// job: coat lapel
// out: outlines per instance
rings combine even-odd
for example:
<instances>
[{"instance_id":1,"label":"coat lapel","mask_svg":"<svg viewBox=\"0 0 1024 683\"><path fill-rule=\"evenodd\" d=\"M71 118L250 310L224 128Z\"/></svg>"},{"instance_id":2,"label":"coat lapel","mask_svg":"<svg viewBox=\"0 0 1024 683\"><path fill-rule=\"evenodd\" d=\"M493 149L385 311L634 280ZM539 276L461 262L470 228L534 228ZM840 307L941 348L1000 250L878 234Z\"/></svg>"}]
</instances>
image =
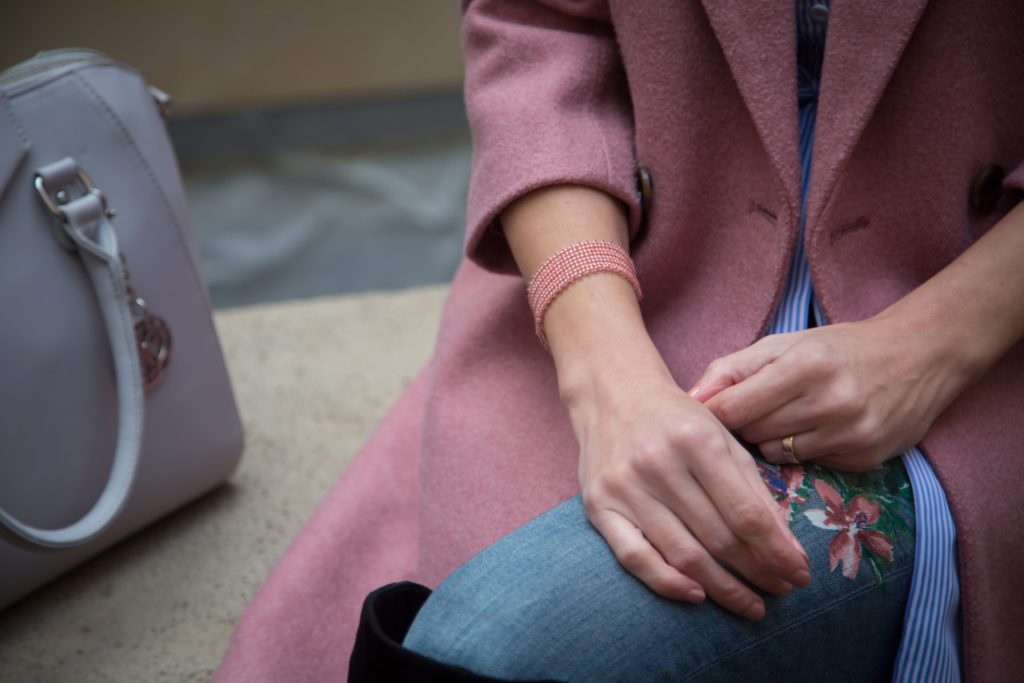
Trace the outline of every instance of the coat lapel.
<instances>
[{"instance_id":1,"label":"coat lapel","mask_svg":"<svg viewBox=\"0 0 1024 683\"><path fill-rule=\"evenodd\" d=\"M833 9L830 16L816 121L811 183L808 199L808 217L813 220L817 216L876 107L928 0L872 0L832 1Z\"/></svg>"},{"instance_id":2,"label":"coat lapel","mask_svg":"<svg viewBox=\"0 0 1024 683\"><path fill-rule=\"evenodd\" d=\"M787 198L791 211L798 211L800 182L796 96L796 50L793 0L723 2L719 0L703 0L704 8L763 143L767 149Z\"/></svg>"},{"instance_id":3,"label":"coat lapel","mask_svg":"<svg viewBox=\"0 0 1024 683\"><path fill-rule=\"evenodd\" d=\"M827 192L833 185L874 110L928 0L833 0L815 131L815 144L808 214L816 217ZM730 2L703 0L707 15L765 147L771 158L792 207L799 207L800 173L797 135L795 10L793 0Z\"/></svg>"}]
</instances>

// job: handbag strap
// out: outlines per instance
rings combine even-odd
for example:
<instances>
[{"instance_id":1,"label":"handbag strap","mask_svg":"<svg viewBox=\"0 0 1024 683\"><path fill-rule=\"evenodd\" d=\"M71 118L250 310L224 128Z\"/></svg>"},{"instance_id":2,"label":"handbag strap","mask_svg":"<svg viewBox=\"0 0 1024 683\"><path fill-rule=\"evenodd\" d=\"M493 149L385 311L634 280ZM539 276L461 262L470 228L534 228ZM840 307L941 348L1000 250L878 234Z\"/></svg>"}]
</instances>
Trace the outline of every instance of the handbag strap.
<instances>
[{"instance_id":1,"label":"handbag strap","mask_svg":"<svg viewBox=\"0 0 1024 683\"><path fill-rule=\"evenodd\" d=\"M104 198L72 158L65 158L36 170L35 185L44 203L57 218L55 235L62 245L78 251L97 298L107 332L113 359L118 401L118 431L114 458L107 483L92 508L76 521L62 528L45 529L25 524L0 507L0 534L21 546L56 549L81 545L93 539L111 525L123 508L130 492L137 468L141 448L144 413L143 386L132 313L128 300L128 290L115 232L108 219L112 212L107 209Z\"/></svg>"}]
</instances>

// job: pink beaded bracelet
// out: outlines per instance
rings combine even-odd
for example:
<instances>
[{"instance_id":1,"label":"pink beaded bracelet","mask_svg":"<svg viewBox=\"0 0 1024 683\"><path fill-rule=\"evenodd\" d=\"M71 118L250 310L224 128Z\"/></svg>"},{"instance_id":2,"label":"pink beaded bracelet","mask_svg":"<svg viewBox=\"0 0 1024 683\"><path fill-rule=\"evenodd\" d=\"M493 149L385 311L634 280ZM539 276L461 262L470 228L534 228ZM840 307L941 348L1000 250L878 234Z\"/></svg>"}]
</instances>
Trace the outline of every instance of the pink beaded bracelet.
<instances>
[{"instance_id":1,"label":"pink beaded bracelet","mask_svg":"<svg viewBox=\"0 0 1024 683\"><path fill-rule=\"evenodd\" d=\"M540 266L528 285L528 299L534 315L536 333L545 349L549 349L549 344L542 326L544 315L551 302L567 287L578 279L599 272L610 272L620 275L632 285L638 300L643 298L633 261L625 250L616 243L599 240L591 240L574 244L556 253Z\"/></svg>"}]
</instances>

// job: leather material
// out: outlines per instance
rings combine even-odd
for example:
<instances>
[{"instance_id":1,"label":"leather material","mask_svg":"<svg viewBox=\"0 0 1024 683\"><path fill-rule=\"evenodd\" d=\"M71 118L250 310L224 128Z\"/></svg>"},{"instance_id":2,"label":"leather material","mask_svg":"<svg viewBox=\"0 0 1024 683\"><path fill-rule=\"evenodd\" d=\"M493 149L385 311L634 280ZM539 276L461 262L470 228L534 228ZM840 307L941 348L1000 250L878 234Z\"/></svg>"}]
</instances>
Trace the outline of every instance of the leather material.
<instances>
[{"instance_id":1,"label":"leather material","mask_svg":"<svg viewBox=\"0 0 1024 683\"><path fill-rule=\"evenodd\" d=\"M30 144L26 135L14 118L6 98L0 93L0 201L3 197L3 190L10 184L12 176L16 172L27 155Z\"/></svg>"},{"instance_id":2,"label":"leather material","mask_svg":"<svg viewBox=\"0 0 1024 683\"><path fill-rule=\"evenodd\" d=\"M76 245L95 292L109 340L114 367L118 401L118 429L114 458L107 483L93 507L81 518L66 526L55 529L43 529L26 524L3 510L0 500L0 530L12 543L30 548L37 546L56 549L81 545L97 537L110 526L122 510L130 493L140 455L144 413L143 387L132 314L127 300L127 288L115 231L107 219L99 195L88 193L62 206L67 221L63 231ZM36 171L46 188L59 188L72 184L79 172L77 164L71 158L65 158Z\"/></svg>"},{"instance_id":3,"label":"leather material","mask_svg":"<svg viewBox=\"0 0 1024 683\"><path fill-rule=\"evenodd\" d=\"M224 481L235 467L242 449L241 425L214 327L177 165L158 106L139 74L92 51L45 53L0 75L0 180L0 293L0 499L0 508L28 527L52 530L73 525L92 513L93 523L119 505L114 498L91 513L110 482L120 426L130 423L133 409L144 415L140 456L132 478L124 467L114 472L115 487L133 480L121 512L105 532L77 548L45 553L0 541L0 608ZM119 259L110 257L111 250L123 253L132 285L152 311L166 320L174 336L174 351L164 379L134 407L118 398L117 378L132 371L114 367L117 354L104 320L119 317L114 300ZM84 195L61 207L79 227L79 249L69 251L55 239L55 218L40 200L33 184L33 171L71 156L102 193L117 216L106 219L94 196ZM50 538L50 545L64 545L84 529ZM8 149L24 157L12 164Z\"/></svg>"}]
</instances>

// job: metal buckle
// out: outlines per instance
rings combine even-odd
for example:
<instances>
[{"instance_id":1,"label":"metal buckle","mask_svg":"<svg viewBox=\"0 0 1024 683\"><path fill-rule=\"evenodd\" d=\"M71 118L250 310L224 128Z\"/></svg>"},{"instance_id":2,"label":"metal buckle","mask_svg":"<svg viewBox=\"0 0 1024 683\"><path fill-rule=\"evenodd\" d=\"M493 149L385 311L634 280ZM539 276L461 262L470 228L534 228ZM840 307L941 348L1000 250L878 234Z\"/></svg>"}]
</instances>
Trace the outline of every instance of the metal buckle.
<instances>
[{"instance_id":1,"label":"metal buckle","mask_svg":"<svg viewBox=\"0 0 1024 683\"><path fill-rule=\"evenodd\" d=\"M52 195L46 187L44 179L38 172L34 179L34 186L43 203L59 222L54 228L54 233L57 240L63 247L73 250L77 247L71 237L67 234L66 227L68 223L67 216L59 206L68 203L72 200L65 187L57 189ZM85 189L85 194L93 194L99 198L104 214L108 217L113 217L116 212L108 207L105 195L94 185L88 175L82 170L78 168L77 177Z\"/></svg>"},{"instance_id":2,"label":"metal buckle","mask_svg":"<svg viewBox=\"0 0 1024 683\"><path fill-rule=\"evenodd\" d=\"M144 391L150 391L160 382L170 361L172 353L172 337L170 328L164 319L150 312L144 300L138 296L131 282L124 254L120 255L126 299L131 314ZM55 190L52 194L46 187L43 175L35 173L34 186L43 203L56 219L52 224L55 238L60 245L72 251L77 250L77 245L70 235L70 222L66 214L60 207L76 199L91 194L98 198L104 215L109 218L115 217L116 211L108 207L105 195L94 185L86 173L79 168L76 173L77 182L73 180ZM79 184L86 190L73 199L68 192L68 186Z\"/></svg>"}]
</instances>

